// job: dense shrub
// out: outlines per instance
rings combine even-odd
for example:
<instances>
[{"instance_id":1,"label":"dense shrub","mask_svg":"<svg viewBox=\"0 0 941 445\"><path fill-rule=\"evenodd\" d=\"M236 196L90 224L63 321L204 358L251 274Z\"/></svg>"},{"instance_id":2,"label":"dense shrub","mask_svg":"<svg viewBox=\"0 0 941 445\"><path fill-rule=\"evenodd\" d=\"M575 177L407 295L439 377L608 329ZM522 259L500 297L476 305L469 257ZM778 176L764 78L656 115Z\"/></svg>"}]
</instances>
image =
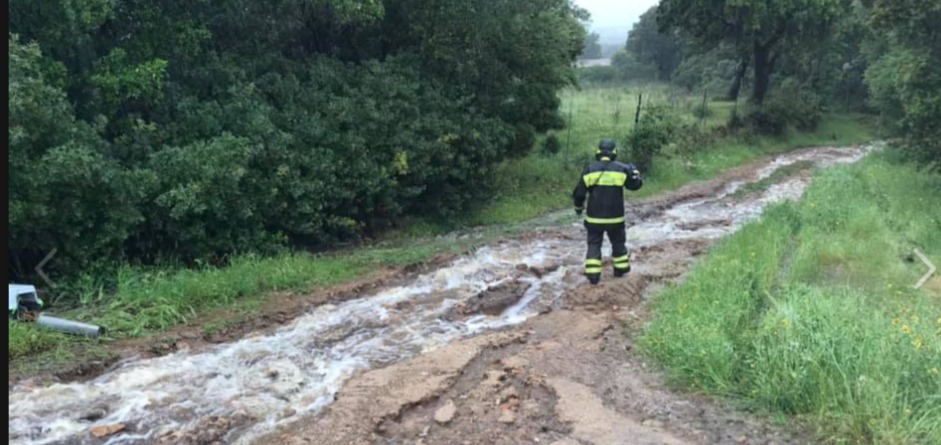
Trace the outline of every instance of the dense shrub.
<instances>
[{"instance_id":1,"label":"dense shrub","mask_svg":"<svg viewBox=\"0 0 941 445\"><path fill-rule=\"evenodd\" d=\"M629 161L635 164L644 172L651 171L653 167L653 160L671 140L678 126L678 119L664 106L652 106L645 109L636 128L626 137L628 150L627 150Z\"/></svg>"},{"instance_id":2,"label":"dense shrub","mask_svg":"<svg viewBox=\"0 0 941 445\"><path fill-rule=\"evenodd\" d=\"M53 2L41 8L24 1L10 5L10 99L10 271L18 278L29 272L53 248L60 252L52 265L58 276L79 275L92 263L223 260L234 252L270 252L287 245L320 247L370 234L409 214L449 217L467 210L470 204L489 194L494 170L503 159L528 153L538 133L562 127L557 90L575 79L572 64L585 38L579 11L564 0L459 2L346 2L333 0L272 2L95 2Z\"/></svg>"},{"instance_id":3,"label":"dense shrub","mask_svg":"<svg viewBox=\"0 0 941 445\"><path fill-rule=\"evenodd\" d=\"M752 130L760 134L780 136L784 134L790 125L801 131L812 131L816 130L822 118L823 110L819 96L806 88L801 87L795 79L789 78L784 80L779 88L775 89L761 107L753 111L746 117L746 121Z\"/></svg>"},{"instance_id":4,"label":"dense shrub","mask_svg":"<svg viewBox=\"0 0 941 445\"><path fill-rule=\"evenodd\" d=\"M616 70L621 80L628 81L651 81L656 80L658 75L657 68L651 64L639 61L633 54L625 51L620 51L612 56L611 64Z\"/></svg>"},{"instance_id":5,"label":"dense shrub","mask_svg":"<svg viewBox=\"0 0 941 445\"><path fill-rule=\"evenodd\" d=\"M578 79L581 84L606 84L622 81L621 74L618 69L612 66L590 66L577 69Z\"/></svg>"},{"instance_id":6,"label":"dense shrub","mask_svg":"<svg viewBox=\"0 0 941 445\"><path fill-rule=\"evenodd\" d=\"M65 269L79 269L102 259L121 258L123 244L143 218L138 205L153 182L153 176L145 171L123 168L108 157L110 145L98 136L91 126L75 118L73 111L62 91L46 82L39 48L35 45L23 45L11 38L8 47L10 65L9 82L9 231L10 267L14 273L30 272L35 264L57 248L56 265Z\"/></svg>"},{"instance_id":7,"label":"dense shrub","mask_svg":"<svg viewBox=\"0 0 941 445\"><path fill-rule=\"evenodd\" d=\"M556 134L549 134L543 142L542 148L542 152L547 155L553 155L559 153L561 149L561 144Z\"/></svg>"},{"instance_id":8,"label":"dense shrub","mask_svg":"<svg viewBox=\"0 0 941 445\"><path fill-rule=\"evenodd\" d=\"M698 151L715 143L716 139L716 134L709 131L703 131L702 127L697 123L686 123L677 127L671 139L675 147L675 154L687 157L691 156Z\"/></svg>"},{"instance_id":9,"label":"dense shrub","mask_svg":"<svg viewBox=\"0 0 941 445\"><path fill-rule=\"evenodd\" d=\"M785 113L775 107L766 107L750 112L744 119L746 125L750 130L762 135L780 136L786 132L788 123Z\"/></svg>"}]
</instances>

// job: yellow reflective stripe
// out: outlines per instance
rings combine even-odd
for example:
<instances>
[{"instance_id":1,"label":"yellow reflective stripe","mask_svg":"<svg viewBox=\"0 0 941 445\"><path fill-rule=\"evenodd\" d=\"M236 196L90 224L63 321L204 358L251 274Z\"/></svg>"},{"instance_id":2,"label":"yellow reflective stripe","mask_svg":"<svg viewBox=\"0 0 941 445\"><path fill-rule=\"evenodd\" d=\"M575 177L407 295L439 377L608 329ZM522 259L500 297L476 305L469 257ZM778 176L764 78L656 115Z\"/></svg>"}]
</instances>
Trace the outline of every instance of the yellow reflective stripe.
<instances>
[{"instance_id":1,"label":"yellow reflective stripe","mask_svg":"<svg viewBox=\"0 0 941 445\"><path fill-rule=\"evenodd\" d=\"M603 264L602 260L598 259L587 259L586 258L585 263L586 266L590 266L594 265L599 266L603 265Z\"/></svg>"},{"instance_id":2,"label":"yellow reflective stripe","mask_svg":"<svg viewBox=\"0 0 941 445\"><path fill-rule=\"evenodd\" d=\"M602 267L598 267L596 266L594 267L586 267L585 269L585 273L590 274L594 274L599 273L599 275L602 271Z\"/></svg>"},{"instance_id":3,"label":"yellow reflective stripe","mask_svg":"<svg viewBox=\"0 0 941 445\"><path fill-rule=\"evenodd\" d=\"M622 223L626 220L624 217L610 218L601 218L585 217L585 221L589 223L600 224L613 224Z\"/></svg>"},{"instance_id":4,"label":"yellow reflective stripe","mask_svg":"<svg viewBox=\"0 0 941 445\"><path fill-rule=\"evenodd\" d=\"M623 172L607 171L602 171L600 172L594 172L583 175L583 180L586 186L591 187L596 185L605 186L612 186L623 187L629 176Z\"/></svg>"},{"instance_id":5,"label":"yellow reflective stripe","mask_svg":"<svg viewBox=\"0 0 941 445\"><path fill-rule=\"evenodd\" d=\"M615 263L628 262L629 262L629 255L623 255L625 256L616 257L611 260Z\"/></svg>"},{"instance_id":6,"label":"yellow reflective stripe","mask_svg":"<svg viewBox=\"0 0 941 445\"><path fill-rule=\"evenodd\" d=\"M630 264L628 263L616 263L613 265L614 269L628 269L630 268Z\"/></svg>"}]
</instances>

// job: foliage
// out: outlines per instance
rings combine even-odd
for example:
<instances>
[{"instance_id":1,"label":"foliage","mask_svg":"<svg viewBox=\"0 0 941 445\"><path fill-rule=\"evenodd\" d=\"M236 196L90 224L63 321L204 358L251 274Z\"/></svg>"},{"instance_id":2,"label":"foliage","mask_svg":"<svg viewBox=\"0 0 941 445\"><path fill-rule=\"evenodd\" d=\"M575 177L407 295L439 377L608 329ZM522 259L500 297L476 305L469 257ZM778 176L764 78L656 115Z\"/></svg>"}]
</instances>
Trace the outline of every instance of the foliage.
<instances>
[{"instance_id":1,"label":"foliage","mask_svg":"<svg viewBox=\"0 0 941 445\"><path fill-rule=\"evenodd\" d=\"M561 143L555 133L548 135L543 142L542 149L543 154L548 155L554 155L560 152L561 148Z\"/></svg>"},{"instance_id":2,"label":"foliage","mask_svg":"<svg viewBox=\"0 0 941 445\"><path fill-rule=\"evenodd\" d=\"M57 344L66 340L66 335L51 330L39 329L29 324L12 320L8 320L8 361L10 362L39 354L45 351L53 349Z\"/></svg>"},{"instance_id":3,"label":"foliage","mask_svg":"<svg viewBox=\"0 0 941 445\"><path fill-rule=\"evenodd\" d=\"M872 11L871 24L882 37L882 47L875 50L877 54L865 74L866 81L872 92L872 103L880 111L890 130L904 138L903 148L913 160L941 169L941 128L938 124L941 119L941 73L936 69L941 63L941 30L937 25L941 19L941 4L928 0L905 0L901 1L876 1Z\"/></svg>"},{"instance_id":4,"label":"foliage","mask_svg":"<svg viewBox=\"0 0 941 445\"><path fill-rule=\"evenodd\" d=\"M655 157L659 155L661 149L669 143L678 125L677 119L664 106L649 106L644 109L637 127L626 137L629 155L632 163L636 164L644 173L653 170L653 162Z\"/></svg>"},{"instance_id":5,"label":"foliage","mask_svg":"<svg viewBox=\"0 0 941 445\"><path fill-rule=\"evenodd\" d=\"M657 78L662 81L668 81L685 56L688 44L674 29L664 33L659 30L656 22L657 6L653 6L645 12L633 26L628 35L625 48L639 63L655 66L657 71Z\"/></svg>"},{"instance_id":6,"label":"foliage","mask_svg":"<svg viewBox=\"0 0 941 445\"><path fill-rule=\"evenodd\" d=\"M787 115L786 111L772 104L752 111L745 116L744 122L748 129L760 135L777 136L781 136L786 133L788 124Z\"/></svg>"},{"instance_id":7,"label":"foliage","mask_svg":"<svg viewBox=\"0 0 941 445\"><path fill-rule=\"evenodd\" d=\"M623 82L620 70L613 66L591 66L589 67L582 67L577 70L578 81L579 85L585 86L596 85L615 84Z\"/></svg>"},{"instance_id":8,"label":"foliage","mask_svg":"<svg viewBox=\"0 0 941 445\"><path fill-rule=\"evenodd\" d=\"M602 57L602 49L599 42L600 36L599 34L593 32L588 34L582 51L580 55L580 59L598 59Z\"/></svg>"},{"instance_id":9,"label":"foliage","mask_svg":"<svg viewBox=\"0 0 941 445\"><path fill-rule=\"evenodd\" d=\"M508 2L326 0L183 2L54 0L43 5L17 0L10 4L10 135L10 271L21 279L52 249L59 251L49 270L60 277L86 272L91 263L152 262L162 259L224 263L227 256L241 252L273 252L285 246L319 246L372 235L398 221L402 215L454 216L489 194L495 168L505 158L525 156L538 133L562 126L557 89L575 82L572 64L583 46L585 13L567 0Z\"/></svg>"},{"instance_id":10,"label":"foliage","mask_svg":"<svg viewBox=\"0 0 941 445\"><path fill-rule=\"evenodd\" d=\"M39 49L35 44L25 45L10 37L8 52L10 63L9 86L9 212L8 216L11 269L16 273L28 270L54 249L61 249L56 261L63 267L77 269L104 258L121 259L123 244L143 218L139 208L143 198L153 182L153 175L147 172L123 168L109 157L109 144L101 139L89 124L76 119L64 93L46 81Z\"/></svg>"},{"instance_id":11,"label":"foliage","mask_svg":"<svg viewBox=\"0 0 941 445\"><path fill-rule=\"evenodd\" d=\"M784 134L790 124L801 131L815 131L822 118L822 108L820 99L816 94L803 88L793 79L786 79L772 94L770 98L761 106L752 111L746 116L745 121L752 130L760 134L779 136Z\"/></svg>"},{"instance_id":12,"label":"foliage","mask_svg":"<svg viewBox=\"0 0 941 445\"><path fill-rule=\"evenodd\" d=\"M801 204L781 206L767 211L761 221L748 226L713 250L685 282L662 293L655 302L657 317L644 333L641 347L669 367L672 378L706 392L743 398L762 409L774 413L797 415L814 422L825 439L850 443L935 443L941 440L941 413L937 410L941 389L937 358L941 352L939 305L931 290L914 291L910 286L924 271L900 260L913 244L931 253L941 250L938 215L922 210L939 204L938 177L876 157L858 165L826 172L814 182Z\"/></svg>"},{"instance_id":13,"label":"foliage","mask_svg":"<svg viewBox=\"0 0 941 445\"><path fill-rule=\"evenodd\" d=\"M656 69L653 65L639 61L631 52L619 51L612 58L612 65L618 74L618 78L623 81L630 81L653 80L656 78Z\"/></svg>"},{"instance_id":14,"label":"foliage","mask_svg":"<svg viewBox=\"0 0 941 445\"><path fill-rule=\"evenodd\" d=\"M657 10L657 20L662 31L680 30L694 40L694 45L700 48L713 49L724 43L730 46L743 66L751 65L754 75L752 102L761 104L769 90L771 78L776 62L786 48L814 44L816 35L826 33L831 21L839 14L840 0L796 0L769 2L761 0L733 1L679 0L663 0Z\"/></svg>"}]
</instances>

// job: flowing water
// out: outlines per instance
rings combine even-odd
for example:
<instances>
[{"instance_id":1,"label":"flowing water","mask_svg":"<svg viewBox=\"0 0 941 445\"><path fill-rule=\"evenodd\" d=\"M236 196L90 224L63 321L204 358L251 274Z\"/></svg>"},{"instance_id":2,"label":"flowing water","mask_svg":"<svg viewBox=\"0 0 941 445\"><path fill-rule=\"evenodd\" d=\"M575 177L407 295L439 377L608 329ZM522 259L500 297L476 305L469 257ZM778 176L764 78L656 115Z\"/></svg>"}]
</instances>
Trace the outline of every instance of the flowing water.
<instances>
[{"instance_id":1,"label":"flowing water","mask_svg":"<svg viewBox=\"0 0 941 445\"><path fill-rule=\"evenodd\" d=\"M128 361L91 381L34 388L13 388L9 395L9 443L16 444L152 443L168 434L205 429L206 419L237 419L227 424L226 443L246 443L294 415L315 412L330 404L344 381L355 372L406 360L460 338L522 322L558 302L566 291L586 283L580 272L584 249L581 230L578 224L555 229L552 236L509 241L482 248L404 286L385 289L371 295L341 303L320 306L273 333L261 334L201 351L184 351L157 358ZM768 177L777 169L800 161L812 161L821 166L854 162L865 156L868 148L831 149L808 150L780 156L746 180L730 183L720 195L669 206L628 229L628 244L632 247L650 246L666 241L686 239L711 239L724 236L759 215L768 204L799 197L807 185L807 178L797 176L743 199L726 199L742 185ZM495 314L452 315L485 292L509 283L523 283L518 301ZM92 427L122 424L127 428L106 438L95 438L90 432Z\"/></svg>"}]
</instances>

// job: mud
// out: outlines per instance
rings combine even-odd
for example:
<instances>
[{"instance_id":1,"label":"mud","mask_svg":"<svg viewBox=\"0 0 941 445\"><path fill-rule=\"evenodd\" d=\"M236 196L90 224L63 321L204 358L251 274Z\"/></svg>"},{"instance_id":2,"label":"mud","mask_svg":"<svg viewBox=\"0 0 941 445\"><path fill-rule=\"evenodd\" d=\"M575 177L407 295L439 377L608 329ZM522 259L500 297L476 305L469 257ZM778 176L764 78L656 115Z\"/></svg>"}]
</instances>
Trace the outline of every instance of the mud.
<instances>
[{"instance_id":1,"label":"mud","mask_svg":"<svg viewBox=\"0 0 941 445\"><path fill-rule=\"evenodd\" d=\"M11 390L10 443L154 443L481 444L553 443L562 444L704 443L811 443L810 436L774 427L770 423L714 401L671 391L647 362L635 352L630 340L648 317L645 302L666 285L680 281L687 269L714 241L758 216L766 204L799 197L809 180L805 174L787 178L744 199L730 196L742 184L760 181L784 166L810 159L824 165L858 161L866 150L816 149L796 152L735 169L712 181L697 184L629 206L636 222L628 231L633 270L628 276L614 279L608 264L600 286L588 286L580 272L584 230L559 213L533 222L543 226L407 278L393 275L397 285L379 281L340 289L330 297L296 298L308 313L294 319L282 310L261 312L274 326L214 346L204 337L185 338L185 329L164 338L173 340L169 356L124 361L91 381ZM114 431L113 436L99 437L88 431ZM86 412L69 417L79 404ZM36 430L25 427L30 423L47 425Z\"/></svg>"},{"instance_id":2,"label":"mud","mask_svg":"<svg viewBox=\"0 0 941 445\"><path fill-rule=\"evenodd\" d=\"M477 314L498 315L521 300L532 285L521 281L515 280L508 282L498 284L483 291L467 301L457 305L447 317L453 319L457 317Z\"/></svg>"}]
</instances>

